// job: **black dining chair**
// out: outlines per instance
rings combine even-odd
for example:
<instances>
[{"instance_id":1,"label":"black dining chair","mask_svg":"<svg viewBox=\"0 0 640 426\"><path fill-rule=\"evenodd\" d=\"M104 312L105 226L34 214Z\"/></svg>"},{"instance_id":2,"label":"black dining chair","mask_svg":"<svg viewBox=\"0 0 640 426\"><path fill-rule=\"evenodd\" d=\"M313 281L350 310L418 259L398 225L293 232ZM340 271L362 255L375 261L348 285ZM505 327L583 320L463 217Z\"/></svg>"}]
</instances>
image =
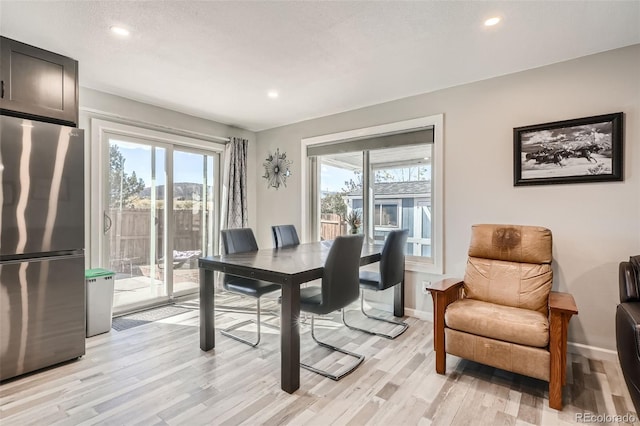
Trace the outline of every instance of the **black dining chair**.
<instances>
[{"instance_id":1,"label":"black dining chair","mask_svg":"<svg viewBox=\"0 0 640 426\"><path fill-rule=\"evenodd\" d=\"M274 245L275 248L287 247L299 245L300 243L296 229L294 225L279 225L275 226L272 226L272 233Z\"/></svg>"},{"instance_id":2,"label":"black dining chair","mask_svg":"<svg viewBox=\"0 0 640 426\"><path fill-rule=\"evenodd\" d=\"M388 234L383 247L379 264L379 272L361 271L359 277L361 292L360 299L361 311L368 318L396 325L401 327L398 331L392 334L386 334L349 325L346 321L345 310L342 311L342 319L344 324L351 329L356 330L390 339L394 339L406 331L409 326L407 323L395 321L380 317L371 315L366 312L364 308L364 290L382 291L402 283L404 279L404 250L408 237L409 230L400 230L392 231Z\"/></svg>"},{"instance_id":3,"label":"black dining chair","mask_svg":"<svg viewBox=\"0 0 640 426\"><path fill-rule=\"evenodd\" d=\"M260 316L260 299L263 295L280 290L280 285L264 281L240 277L228 274L224 274L223 281L223 288L230 292L246 296L254 297L257 301L256 318L239 323L225 329L221 330L222 334L246 344L255 347L259 344L261 336L260 329L261 325ZM224 254L229 254L244 253L258 251L258 246L251 228L240 228L238 229L227 229L221 231ZM231 331L242 327L251 323L255 323L257 328L257 339L254 343L231 333ZM274 328L278 328L266 323L264 324Z\"/></svg>"},{"instance_id":4,"label":"black dining chair","mask_svg":"<svg viewBox=\"0 0 640 426\"><path fill-rule=\"evenodd\" d=\"M356 358L356 361L340 374L333 374L301 362L301 367L337 381L354 371L365 359L364 355L357 354L318 340L315 335L314 321L315 315L324 315L345 307L351 303L357 300L359 292L358 280L360 260L364 236L360 235L338 236L332 245L325 262L321 286L312 286L300 289L300 309L311 314L311 336L318 345Z\"/></svg>"}]
</instances>

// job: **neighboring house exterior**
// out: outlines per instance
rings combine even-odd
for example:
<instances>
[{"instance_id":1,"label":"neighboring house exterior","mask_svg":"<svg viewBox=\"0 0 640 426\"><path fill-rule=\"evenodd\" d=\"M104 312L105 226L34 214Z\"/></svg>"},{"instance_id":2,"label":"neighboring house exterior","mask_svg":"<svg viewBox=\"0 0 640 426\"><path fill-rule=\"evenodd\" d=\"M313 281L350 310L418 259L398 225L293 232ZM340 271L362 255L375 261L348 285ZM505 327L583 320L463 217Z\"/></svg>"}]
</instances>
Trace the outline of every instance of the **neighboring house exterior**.
<instances>
[{"instance_id":1,"label":"neighboring house exterior","mask_svg":"<svg viewBox=\"0 0 640 426\"><path fill-rule=\"evenodd\" d=\"M431 181L408 181L399 182L374 183L374 232L376 240L383 240L388 232L397 229L410 229L406 254L418 256L431 256ZM363 206L362 189L346 193L347 203L349 210L355 209L361 211Z\"/></svg>"}]
</instances>

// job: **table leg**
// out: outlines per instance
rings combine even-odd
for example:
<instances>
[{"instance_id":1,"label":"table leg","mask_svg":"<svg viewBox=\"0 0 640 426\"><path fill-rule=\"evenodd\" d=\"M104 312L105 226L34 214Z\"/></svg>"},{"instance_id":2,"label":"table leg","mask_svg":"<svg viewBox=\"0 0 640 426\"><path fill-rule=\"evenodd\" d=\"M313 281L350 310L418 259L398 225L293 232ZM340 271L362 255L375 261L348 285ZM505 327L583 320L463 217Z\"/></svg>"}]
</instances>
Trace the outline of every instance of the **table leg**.
<instances>
[{"instance_id":1,"label":"table leg","mask_svg":"<svg viewBox=\"0 0 640 426\"><path fill-rule=\"evenodd\" d=\"M402 282L394 287L394 317L402 317L405 315L404 310L404 306L405 280L404 273Z\"/></svg>"},{"instance_id":2,"label":"table leg","mask_svg":"<svg viewBox=\"0 0 640 426\"><path fill-rule=\"evenodd\" d=\"M299 285L282 285L282 292L281 315L281 389L291 394L300 387L300 342L299 327L300 305L300 289Z\"/></svg>"},{"instance_id":3,"label":"table leg","mask_svg":"<svg viewBox=\"0 0 640 426\"><path fill-rule=\"evenodd\" d=\"M206 351L213 349L215 346L214 301L214 271L203 268L200 268L199 276L200 300L200 346L201 350Z\"/></svg>"}]
</instances>

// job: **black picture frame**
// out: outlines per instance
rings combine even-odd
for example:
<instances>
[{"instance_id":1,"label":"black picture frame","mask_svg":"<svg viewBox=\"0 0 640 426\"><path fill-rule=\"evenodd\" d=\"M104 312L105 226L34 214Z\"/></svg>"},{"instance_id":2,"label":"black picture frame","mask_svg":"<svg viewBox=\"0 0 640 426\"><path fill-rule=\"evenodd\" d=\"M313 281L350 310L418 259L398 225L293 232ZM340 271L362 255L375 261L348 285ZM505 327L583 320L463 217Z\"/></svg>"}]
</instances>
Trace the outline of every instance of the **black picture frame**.
<instances>
[{"instance_id":1,"label":"black picture frame","mask_svg":"<svg viewBox=\"0 0 640 426\"><path fill-rule=\"evenodd\" d=\"M615 113L513 128L514 158L514 186L580 183L590 182L623 181L623 112Z\"/></svg>"}]
</instances>

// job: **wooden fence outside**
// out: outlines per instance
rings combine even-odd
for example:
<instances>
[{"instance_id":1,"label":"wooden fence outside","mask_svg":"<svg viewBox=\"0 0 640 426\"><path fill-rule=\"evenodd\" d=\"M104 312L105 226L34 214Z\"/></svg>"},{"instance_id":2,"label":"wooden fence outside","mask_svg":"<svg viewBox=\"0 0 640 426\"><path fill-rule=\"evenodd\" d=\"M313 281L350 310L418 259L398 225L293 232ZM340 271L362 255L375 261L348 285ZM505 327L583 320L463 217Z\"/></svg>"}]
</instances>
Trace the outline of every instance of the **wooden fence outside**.
<instances>
[{"instance_id":1,"label":"wooden fence outside","mask_svg":"<svg viewBox=\"0 0 640 426\"><path fill-rule=\"evenodd\" d=\"M149 209L112 209L109 214L112 222L111 228L108 232L110 244L110 259L117 262L121 259L126 259L131 261L133 265L149 265L151 255L151 214ZM202 213L198 211L195 215L191 209L174 211L174 250L184 251L189 250L200 250L202 243ZM156 234L155 262L159 257L163 257L164 237L164 209L157 209L155 218Z\"/></svg>"},{"instance_id":2,"label":"wooden fence outside","mask_svg":"<svg viewBox=\"0 0 640 426\"><path fill-rule=\"evenodd\" d=\"M151 214L149 209L111 209L109 213L112 224L108 232L110 245L110 260L117 263L125 259L133 265L149 265L151 260ZM174 211L174 250L185 251L201 250L202 242L202 212L195 213L190 209ZM338 236L347 234L347 223L337 214L322 214L321 219L321 240L333 240ZM156 228L156 243L154 261L163 256L164 238L164 209L156 209L156 219L154 220Z\"/></svg>"},{"instance_id":3,"label":"wooden fence outside","mask_svg":"<svg viewBox=\"0 0 640 426\"><path fill-rule=\"evenodd\" d=\"M347 232L347 226L346 222L342 219L340 215L336 214L322 214L320 222L321 226L321 240L332 240L341 235L345 235Z\"/></svg>"}]
</instances>

